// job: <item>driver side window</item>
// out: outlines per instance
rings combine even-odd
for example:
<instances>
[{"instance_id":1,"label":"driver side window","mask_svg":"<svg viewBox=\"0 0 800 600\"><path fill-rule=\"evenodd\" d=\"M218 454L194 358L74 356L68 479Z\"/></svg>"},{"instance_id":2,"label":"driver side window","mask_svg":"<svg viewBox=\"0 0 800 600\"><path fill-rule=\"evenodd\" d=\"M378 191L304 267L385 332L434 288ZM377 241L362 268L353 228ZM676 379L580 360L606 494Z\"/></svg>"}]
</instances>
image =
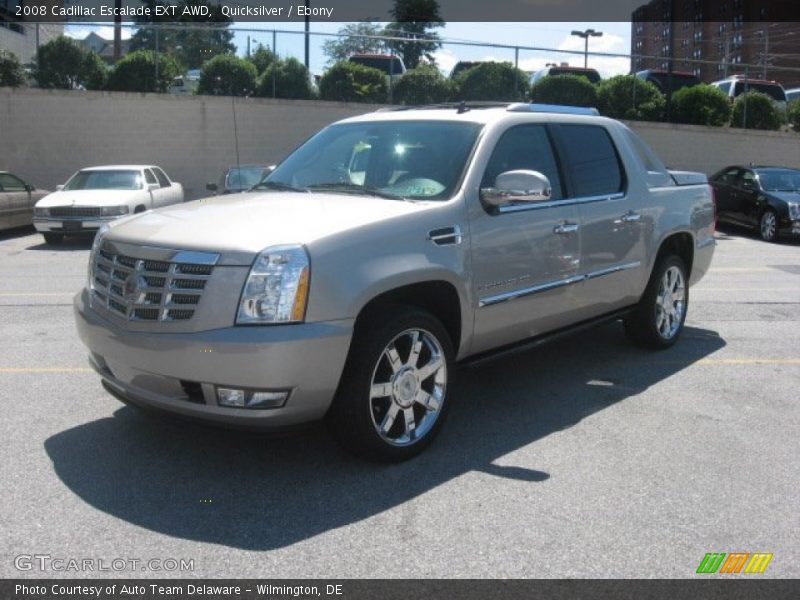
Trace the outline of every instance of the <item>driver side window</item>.
<instances>
[{"instance_id":1,"label":"driver side window","mask_svg":"<svg viewBox=\"0 0 800 600\"><path fill-rule=\"evenodd\" d=\"M505 172L515 170L530 170L537 171L546 176L550 182L552 189L551 200L563 199L563 192L558 167L548 133L545 125L521 125L510 128L502 135L494 149L486 168L481 184L481 188L494 186L497 176Z\"/></svg>"}]
</instances>

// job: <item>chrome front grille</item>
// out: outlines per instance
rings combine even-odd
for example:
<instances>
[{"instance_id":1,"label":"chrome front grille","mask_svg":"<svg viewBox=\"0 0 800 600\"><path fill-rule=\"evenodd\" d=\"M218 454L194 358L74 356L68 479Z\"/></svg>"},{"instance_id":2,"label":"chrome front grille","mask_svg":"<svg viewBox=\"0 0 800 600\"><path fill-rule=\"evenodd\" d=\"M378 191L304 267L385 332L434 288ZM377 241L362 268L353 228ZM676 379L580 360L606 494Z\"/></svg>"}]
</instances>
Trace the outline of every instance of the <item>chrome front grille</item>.
<instances>
[{"instance_id":1,"label":"chrome front grille","mask_svg":"<svg viewBox=\"0 0 800 600\"><path fill-rule=\"evenodd\" d=\"M53 207L48 210L51 217L59 217L63 218L78 217L85 218L101 216L101 207L79 206L63 206L61 207Z\"/></svg>"},{"instance_id":2,"label":"chrome front grille","mask_svg":"<svg viewBox=\"0 0 800 600\"><path fill-rule=\"evenodd\" d=\"M176 260L169 261L135 257L115 252L112 247L105 244L96 252L92 266L91 285L93 300L111 312L128 320L145 322L184 321L191 319L202 298L203 292L214 268L213 264L200 264L186 261L199 253L183 252L172 252Z\"/></svg>"}]
</instances>

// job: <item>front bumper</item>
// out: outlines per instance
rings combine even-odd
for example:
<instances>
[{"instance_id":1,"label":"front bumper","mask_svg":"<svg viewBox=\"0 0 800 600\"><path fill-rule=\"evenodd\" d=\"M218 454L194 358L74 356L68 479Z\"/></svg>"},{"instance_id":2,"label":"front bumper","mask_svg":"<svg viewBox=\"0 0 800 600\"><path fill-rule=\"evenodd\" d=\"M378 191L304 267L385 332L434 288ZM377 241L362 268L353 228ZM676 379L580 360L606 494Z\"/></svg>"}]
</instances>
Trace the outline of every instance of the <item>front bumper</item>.
<instances>
[{"instance_id":1,"label":"front bumper","mask_svg":"<svg viewBox=\"0 0 800 600\"><path fill-rule=\"evenodd\" d=\"M85 218L69 217L50 217L46 218L40 217L34 218L33 223L37 231L41 233L60 233L68 235L78 235L86 233L95 233L103 224L122 218L119 216L111 217L89 217Z\"/></svg>"},{"instance_id":2,"label":"front bumper","mask_svg":"<svg viewBox=\"0 0 800 600\"><path fill-rule=\"evenodd\" d=\"M320 419L325 415L337 387L349 348L354 320L346 320L294 325L235 327L188 333L131 332L100 316L88 306L88 293L84 290L75 297L74 308L79 337L90 350L90 363L116 395L134 404L222 424L250 429L277 430ZM265 390L292 390L284 407L271 409L249 409L222 407L216 403L216 386Z\"/></svg>"}]
</instances>

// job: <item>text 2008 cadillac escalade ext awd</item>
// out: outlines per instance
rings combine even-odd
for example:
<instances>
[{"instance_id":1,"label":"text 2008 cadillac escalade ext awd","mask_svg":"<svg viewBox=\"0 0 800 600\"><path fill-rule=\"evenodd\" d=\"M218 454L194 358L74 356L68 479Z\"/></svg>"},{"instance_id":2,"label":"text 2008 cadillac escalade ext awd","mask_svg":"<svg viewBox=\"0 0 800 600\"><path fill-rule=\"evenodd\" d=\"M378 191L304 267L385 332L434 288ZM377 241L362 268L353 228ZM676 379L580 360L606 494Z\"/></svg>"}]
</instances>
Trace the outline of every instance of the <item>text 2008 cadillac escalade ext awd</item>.
<instances>
[{"instance_id":1,"label":"text 2008 cadillac escalade ext awd","mask_svg":"<svg viewBox=\"0 0 800 600\"><path fill-rule=\"evenodd\" d=\"M668 172L645 144L622 123L592 115L590 110L520 104L492 108L462 106L382 111L334 123L303 144L249 193L177 205L116 221L97 235L91 252L87 287L74 300L79 333L107 389L126 402L217 422L266 429L282 428L326 417L336 438L349 448L374 459L401 460L421 451L439 431L451 401L449 384L456 362L604 319L623 318L629 337L646 346L665 349L677 340L686 316L689 286L704 277L713 255L714 211L712 193L703 174Z\"/></svg>"}]
</instances>

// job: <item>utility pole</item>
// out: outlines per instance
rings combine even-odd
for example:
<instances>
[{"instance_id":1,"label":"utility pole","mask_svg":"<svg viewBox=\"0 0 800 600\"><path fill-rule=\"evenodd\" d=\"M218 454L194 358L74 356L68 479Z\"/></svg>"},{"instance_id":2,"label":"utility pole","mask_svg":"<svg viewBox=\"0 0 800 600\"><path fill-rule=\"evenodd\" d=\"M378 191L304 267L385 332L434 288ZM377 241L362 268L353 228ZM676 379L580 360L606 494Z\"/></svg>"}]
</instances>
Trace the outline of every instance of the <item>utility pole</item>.
<instances>
[{"instance_id":1,"label":"utility pole","mask_svg":"<svg viewBox=\"0 0 800 600\"><path fill-rule=\"evenodd\" d=\"M673 106L672 102L673 84L674 56L675 29L674 14L674 10L675 0L670 0L669 5L669 56L667 82L666 109L666 118L667 122L672 122L672 114Z\"/></svg>"},{"instance_id":2,"label":"utility pole","mask_svg":"<svg viewBox=\"0 0 800 600\"><path fill-rule=\"evenodd\" d=\"M769 49L769 29L765 28L763 32L764 36L764 49L762 59L762 79L765 80L767 79L768 53Z\"/></svg>"},{"instance_id":3,"label":"utility pole","mask_svg":"<svg viewBox=\"0 0 800 600\"><path fill-rule=\"evenodd\" d=\"M583 38L585 43L584 60L584 68L588 68L588 41L589 37L601 37L604 33L593 29L587 29L583 31L572 30L571 35Z\"/></svg>"},{"instance_id":4,"label":"utility pole","mask_svg":"<svg viewBox=\"0 0 800 600\"><path fill-rule=\"evenodd\" d=\"M122 0L115 0L114 32L113 45L113 63L115 64L121 59L121 25L122 19L121 12Z\"/></svg>"},{"instance_id":5,"label":"utility pole","mask_svg":"<svg viewBox=\"0 0 800 600\"><path fill-rule=\"evenodd\" d=\"M305 67L308 72L310 68L310 54L309 50L310 28L309 4L309 0L305 0L305 9L306 7L305 16Z\"/></svg>"}]
</instances>

